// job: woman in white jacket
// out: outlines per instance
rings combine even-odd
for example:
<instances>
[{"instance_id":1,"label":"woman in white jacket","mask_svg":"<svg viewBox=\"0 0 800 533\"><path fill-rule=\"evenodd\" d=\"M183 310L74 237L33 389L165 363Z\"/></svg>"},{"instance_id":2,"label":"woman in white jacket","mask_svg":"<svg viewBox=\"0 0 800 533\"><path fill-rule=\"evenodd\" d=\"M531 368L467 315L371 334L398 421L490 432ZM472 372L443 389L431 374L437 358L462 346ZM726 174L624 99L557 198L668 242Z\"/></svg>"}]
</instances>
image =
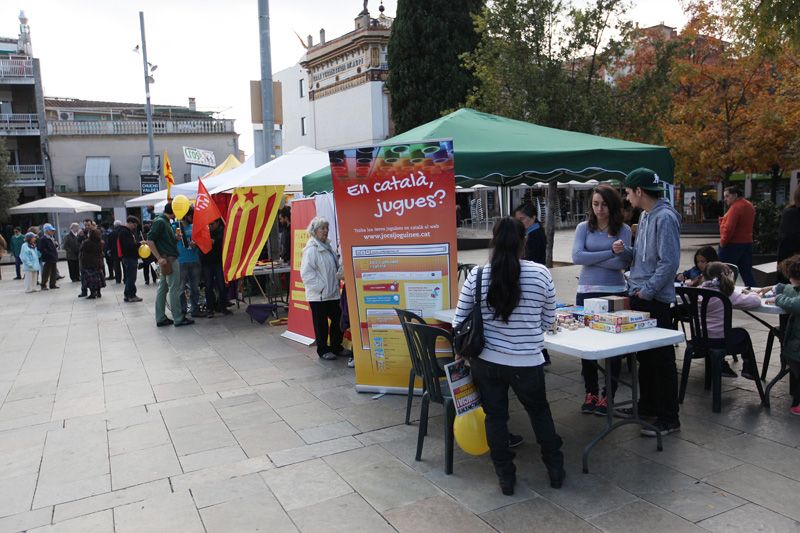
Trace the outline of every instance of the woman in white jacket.
<instances>
[{"instance_id":1,"label":"woman in white jacket","mask_svg":"<svg viewBox=\"0 0 800 533\"><path fill-rule=\"evenodd\" d=\"M325 218L317 217L310 222L308 229L309 239L303 251L300 273L305 287L306 298L311 309L316 341L316 348L319 357L326 360L332 360L339 356L352 356L352 353L342 347L343 334L340 327L341 311L339 305L340 296L339 283L341 277L339 261L328 240L329 224Z\"/></svg>"}]
</instances>

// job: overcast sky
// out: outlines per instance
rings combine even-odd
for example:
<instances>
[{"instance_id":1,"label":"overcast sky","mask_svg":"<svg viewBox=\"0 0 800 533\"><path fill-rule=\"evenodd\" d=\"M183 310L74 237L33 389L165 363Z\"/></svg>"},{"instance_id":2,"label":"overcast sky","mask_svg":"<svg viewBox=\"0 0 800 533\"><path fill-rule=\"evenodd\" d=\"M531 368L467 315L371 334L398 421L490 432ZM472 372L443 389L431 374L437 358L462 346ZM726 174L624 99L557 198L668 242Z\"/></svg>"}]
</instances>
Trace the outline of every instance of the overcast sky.
<instances>
[{"instance_id":1,"label":"overcast sky","mask_svg":"<svg viewBox=\"0 0 800 533\"><path fill-rule=\"evenodd\" d=\"M45 96L128 102L144 102L143 59L132 50L140 43L139 10L144 11L149 62L158 66L151 91L154 104L187 105L189 96L195 97L199 109L221 112L225 118L236 118L236 129L240 134L240 147L250 155L253 151L249 106L249 80L260 78L257 0L1 0L0 5L0 36L14 38L19 34L18 10L24 9L29 20L34 55L41 60ZM363 7L361 0L271 0L270 17L273 73L291 66L305 53L294 32L305 38L309 33L318 41L320 28L325 28L328 41L353 29L353 20ZM643 26L661 23L679 27L686 21L678 0L635 0L629 17ZM387 16L394 16L398 0L384 0ZM377 17L379 0L369 0L369 10Z\"/></svg>"}]
</instances>

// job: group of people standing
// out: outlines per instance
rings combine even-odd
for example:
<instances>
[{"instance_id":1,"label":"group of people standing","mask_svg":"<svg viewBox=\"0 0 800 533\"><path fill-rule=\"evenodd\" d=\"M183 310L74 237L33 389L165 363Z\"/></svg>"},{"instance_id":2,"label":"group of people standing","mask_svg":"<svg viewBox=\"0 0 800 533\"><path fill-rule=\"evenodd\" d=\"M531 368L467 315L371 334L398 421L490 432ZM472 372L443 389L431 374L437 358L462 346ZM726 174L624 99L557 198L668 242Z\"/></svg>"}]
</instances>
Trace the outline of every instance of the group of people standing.
<instances>
[{"instance_id":1,"label":"group of people standing","mask_svg":"<svg viewBox=\"0 0 800 533\"><path fill-rule=\"evenodd\" d=\"M556 431L545 392L543 343L545 333L555 321L555 288L549 270L542 264L524 259L532 236L540 229L524 222L532 217L533 209L517 208L517 218L503 218L494 226L490 262L482 268L480 307L484 325L485 347L479 358L470 360L473 377L481 395L491 456L502 492L513 495L516 478L508 428L508 387L512 388L529 415L552 487L560 488L564 479L562 440ZM594 188L589 219L577 227L573 253L574 262L583 265L575 300L607 295L627 295L630 299L632 309L649 312L662 328L672 328L670 307L675 301L674 278L680 259L680 216L663 197L663 184L654 171L639 168L627 176L624 185L631 206L642 210L636 239L633 243L631 229L623 221L623 200L615 189L602 185ZM653 419L652 429L641 429L644 436L665 435L680 429L677 394L677 375L674 346L639 352L641 393L637 409L642 417ZM582 364L586 393L582 412L604 413L607 408L607 395L615 390L599 392L596 362L587 361ZM459 297L454 326L464 321L475 306L477 267L467 276ZM617 360L611 370L615 378L619 375L620 364ZM622 272L631 270L627 283ZM633 415L630 411L620 410L622 415Z\"/></svg>"},{"instance_id":2,"label":"group of people standing","mask_svg":"<svg viewBox=\"0 0 800 533\"><path fill-rule=\"evenodd\" d=\"M181 221L176 222L171 202L167 202L162 213L154 219L147 235L147 243L154 258L158 263L160 275L155 300L155 320L158 327L173 325L179 327L194 324L194 318L206 317L211 319L217 313L231 315L222 265L222 252L225 232L222 220L218 219L208 224L212 247L204 254L192 239L193 233L193 208L189 210ZM205 285L206 309L201 310L199 286L201 278ZM166 313L167 299L171 310L172 319ZM187 290L190 296L187 301L186 294Z\"/></svg>"}]
</instances>

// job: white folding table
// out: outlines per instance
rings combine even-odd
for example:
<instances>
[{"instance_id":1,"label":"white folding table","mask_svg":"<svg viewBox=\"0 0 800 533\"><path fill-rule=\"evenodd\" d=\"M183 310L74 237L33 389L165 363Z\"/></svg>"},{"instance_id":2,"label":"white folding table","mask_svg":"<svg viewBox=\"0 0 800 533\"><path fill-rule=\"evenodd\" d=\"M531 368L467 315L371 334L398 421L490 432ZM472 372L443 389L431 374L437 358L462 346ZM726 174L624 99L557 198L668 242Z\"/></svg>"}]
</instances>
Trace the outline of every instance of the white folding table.
<instances>
[{"instance_id":1,"label":"white folding table","mask_svg":"<svg viewBox=\"0 0 800 533\"><path fill-rule=\"evenodd\" d=\"M629 424L636 424L648 429L655 429L652 425L640 418L638 414L638 383L637 360L633 355L637 352L655 348L677 344L685 340L684 334L680 331L661 328L651 328L616 334L584 328L572 331L562 328L558 333L545 335L544 348L549 351L588 360L605 360L605 380L606 390L612 390L611 358L622 355L631 355L631 383L633 416L615 422L613 417L614 407L613 397L608 397L609 402L605 428L589 442L583 450L582 459L583 472L588 474L588 456L592 448L607 435L619 427ZM455 314L455 309L446 309L434 313L434 318L451 324ZM661 435L656 431L658 452L663 449Z\"/></svg>"}]
</instances>

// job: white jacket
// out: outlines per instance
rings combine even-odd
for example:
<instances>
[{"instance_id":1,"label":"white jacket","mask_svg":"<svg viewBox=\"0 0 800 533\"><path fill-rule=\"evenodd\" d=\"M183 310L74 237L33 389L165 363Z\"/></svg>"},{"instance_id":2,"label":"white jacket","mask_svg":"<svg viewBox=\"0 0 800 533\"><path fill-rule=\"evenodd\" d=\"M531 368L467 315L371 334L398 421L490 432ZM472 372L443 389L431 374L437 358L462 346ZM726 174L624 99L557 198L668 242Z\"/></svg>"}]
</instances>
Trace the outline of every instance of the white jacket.
<instances>
[{"instance_id":1,"label":"white jacket","mask_svg":"<svg viewBox=\"0 0 800 533\"><path fill-rule=\"evenodd\" d=\"M303 251L300 273L305 289L307 301L312 302L335 300L340 299L338 272L339 268L338 261L332 252L315 238L310 238Z\"/></svg>"}]
</instances>

